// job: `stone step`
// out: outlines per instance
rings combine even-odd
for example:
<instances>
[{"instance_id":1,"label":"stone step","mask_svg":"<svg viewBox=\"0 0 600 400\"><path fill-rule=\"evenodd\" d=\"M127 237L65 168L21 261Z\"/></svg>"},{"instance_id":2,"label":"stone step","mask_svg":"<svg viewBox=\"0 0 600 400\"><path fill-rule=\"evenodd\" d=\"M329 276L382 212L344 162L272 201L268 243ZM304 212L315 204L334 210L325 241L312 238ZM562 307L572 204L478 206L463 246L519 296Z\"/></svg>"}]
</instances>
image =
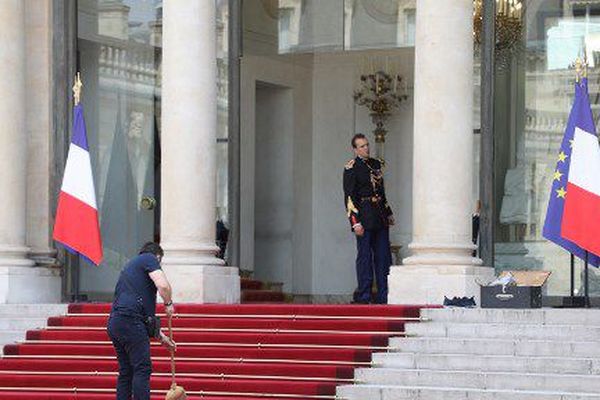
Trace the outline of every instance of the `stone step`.
<instances>
[{"instance_id":1,"label":"stone step","mask_svg":"<svg viewBox=\"0 0 600 400\"><path fill-rule=\"evenodd\" d=\"M498 309L486 309L476 308L472 309L456 308L446 308L444 309L425 309L421 310L421 316L431 319L437 322L470 323L494 323L517 324L565 325L593 325L600 326L600 310L590 309L550 309L520 310Z\"/></svg>"},{"instance_id":2,"label":"stone step","mask_svg":"<svg viewBox=\"0 0 600 400\"><path fill-rule=\"evenodd\" d=\"M0 331L5 330L22 330L24 333L26 330L43 328L47 326L47 318L43 318L38 317L34 318L22 318L18 317L10 318L0 317Z\"/></svg>"},{"instance_id":3,"label":"stone step","mask_svg":"<svg viewBox=\"0 0 600 400\"><path fill-rule=\"evenodd\" d=\"M518 310L458 309L424 309L421 314L428 322L405 324L405 331L410 336L390 338L390 352L373 354L373 368L355 370L356 385L338 388L338 395L348 400L369 399L392 400L396 399L437 400L489 400L493 399L528 400L600 400L600 310L562 310L558 309Z\"/></svg>"},{"instance_id":4,"label":"stone step","mask_svg":"<svg viewBox=\"0 0 600 400\"><path fill-rule=\"evenodd\" d=\"M11 317L41 317L56 316L66 314L68 306L67 304L0 304L0 318Z\"/></svg>"},{"instance_id":5,"label":"stone step","mask_svg":"<svg viewBox=\"0 0 600 400\"><path fill-rule=\"evenodd\" d=\"M492 355L538 356L549 357L581 357L600 358L600 347L597 342L580 341L576 342L561 340L557 341L539 340L528 340L512 339L508 340L496 339L461 339L440 337L436 338L418 337L396 337L390 339L389 345L396 351L402 352L432 354L459 354Z\"/></svg>"},{"instance_id":6,"label":"stone step","mask_svg":"<svg viewBox=\"0 0 600 400\"><path fill-rule=\"evenodd\" d=\"M378 353L373 356L374 367L412 369L467 371L536 373L541 374L569 374L596 375L600 374L600 359L579 358L529 357L519 357L511 355L485 355L457 354L426 354L404 353Z\"/></svg>"},{"instance_id":7,"label":"stone step","mask_svg":"<svg viewBox=\"0 0 600 400\"><path fill-rule=\"evenodd\" d=\"M4 345L14 343L25 339L26 331L32 329L41 328L47 326L47 317L62 315L66 314L68 305L66 304L0 304L0 353L3 351Z\"/></svg>"},{"instance_id":8,"label":"stone step","mask_svg":"<svg viewBox=\"0 0 600 400\"><path fill-rule=\"evenodd\" d=\"M4 345L9 344L15 343L21 341L25 339L26 331L22 330L0 330L0 353L4 352L3 351Z\"/></svg>"},{"instance_id":9,"label":"stone step","mask_svg":"<svg viewBox=\"0 0 600 400\"><path fill-rule=\"evenodd\" d=\"M386 385L379 386L371 385L350 385L346 386L338 386L337 393L338 398L349 400L466 400L464 399L473 400L600 400L600 395L596 394L582 393L573 393L542 391L489 390L485 390L466 388L447 388L425 387Z\"/></svg>"},{"instance_id":10,"label":"stone step","mask_svg":"<svg viewBox=\"0 0 600 400\"><path fill-rule=\"evenodd\" d=\"M241 293L241 303L252 303L259 302L263 303L268 302L280 303L285 301L285 295L282 291L266 290L258 290L244 289Z\"/></svg>"},{"instance_id":11,"label":"stone step","mask_svg":"<svg viewBox=\"0 0 600 400\"><path fill-rule=\"evenodd\" d=\"M545 325L528 324L472 323L434 322L416 323L406 324L405 331L409 336L432 337L469 338L513 339L553 340L568 340L572 341L581 340L593 342L600 342L600 326Z\"/></svg>"},{"instance_id":12,"label":"stone step","mask_svg":"<svg viewBox=\"0 0 600 400\"><path fill-rule=\"evenodd\" d=\"M527 390L531 391L542 390L557 392L584 393L600 394L600 376L588 375L532 374L496 372L455 371L441 370L426 370L379 368L362 368L355 371L355 381L360 384L379 385L393 385L399 382L407 386L418 386L452 388L468 388L485 390L503 390L507 389L519 391Z\"/></svg>"}]
</instances>

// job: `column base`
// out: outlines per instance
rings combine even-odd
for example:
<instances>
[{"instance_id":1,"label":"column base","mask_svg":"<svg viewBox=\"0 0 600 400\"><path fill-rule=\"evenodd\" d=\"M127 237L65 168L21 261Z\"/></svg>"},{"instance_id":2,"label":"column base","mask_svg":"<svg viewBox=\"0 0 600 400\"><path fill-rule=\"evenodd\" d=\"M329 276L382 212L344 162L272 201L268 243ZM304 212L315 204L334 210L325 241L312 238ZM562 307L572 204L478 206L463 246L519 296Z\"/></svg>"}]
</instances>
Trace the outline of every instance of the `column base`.
<instances>
[{"instance_id":1,"label":"column base","mask_svg":"<svg viewBox=\"0 0 600 400\"><path fill-rule=\"evenodd\" d=\"M449 297L475 296L476 305L480 304L480 283L485 284L494 278L494 268L488 267L465 265L404 265L402 266L393 266L388 277L389 294L388 295L388 304L443 304L444 296Z\"/></svg>"},{"instance_id":2,"label":"column base","mask_svg":"<svg viewBox=\"0 0 600 400\"><path fill-rule=\"evenodd\" d=\"M0 266L0 304L47 303L60 303L62 295L61 292L62 285L61 272L61 268L8 266Z\"/></svg>"},{"instance_id":3,"label":"column base","mask_svg":"<svg viewBox=\"0 0 600 400\"><path fill-rule=\"evenodd\" d=\"M0 267L30 267L34 265L34 261L28 258L27 256L30 251L30 248L22 246L6 245L0 245Z\"/></svg>"},{"instance_id":4,"label":"column base","mask_svg":"<svg viewBox=\"0 0 600 400\"><path fill-rule=\"evenodd\" d=\"M224 303L229 304L236 303L240 303L240 281L239 272L237 267L232 267L209 265L167 264L163 261L163 269L173 289L173 298L176 303Z\"/></svg>"},{"instance_id":5,"label":"column base","mask_svg":"<svg viewBox=\"0 0 600 400\"><path fill-rule=\"evenodd\" d=\"M33 249L29 253L29 257L35 264L37 266L49 267L57 265L56 254L56 250L50 249L41 249L39 250Z\"/></svg>"}]
</instances>

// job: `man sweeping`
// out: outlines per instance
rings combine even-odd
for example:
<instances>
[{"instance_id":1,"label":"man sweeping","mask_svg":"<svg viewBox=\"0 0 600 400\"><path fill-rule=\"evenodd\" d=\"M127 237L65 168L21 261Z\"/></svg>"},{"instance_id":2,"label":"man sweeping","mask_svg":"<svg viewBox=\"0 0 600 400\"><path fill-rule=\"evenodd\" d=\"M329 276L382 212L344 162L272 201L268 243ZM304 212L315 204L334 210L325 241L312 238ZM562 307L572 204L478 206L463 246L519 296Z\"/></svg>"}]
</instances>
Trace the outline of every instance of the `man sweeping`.
<instances>
[{"instance_id":1,"label":"man sweeping","mask_svg":"<svg viewBox=\"0 0 600 400\"><path fill-rule=\"evenodd\" d=\"M150 352L150 338L156 338L173 353L176 346L174 342L160 331L160 323L156 316L156 297L157 289L164 302L165 312L170 320L174 312L171 286L161 268L160 263L164 253L162 248L156 243L148 242L140 250L139 255L130 260L123 269L116 285L114 299L109 319L107 325L107 331L115 349L119 365L119 374L117 382L117 400L141 400L150 400L151 357Z\"/></svg>"}]
</instances>

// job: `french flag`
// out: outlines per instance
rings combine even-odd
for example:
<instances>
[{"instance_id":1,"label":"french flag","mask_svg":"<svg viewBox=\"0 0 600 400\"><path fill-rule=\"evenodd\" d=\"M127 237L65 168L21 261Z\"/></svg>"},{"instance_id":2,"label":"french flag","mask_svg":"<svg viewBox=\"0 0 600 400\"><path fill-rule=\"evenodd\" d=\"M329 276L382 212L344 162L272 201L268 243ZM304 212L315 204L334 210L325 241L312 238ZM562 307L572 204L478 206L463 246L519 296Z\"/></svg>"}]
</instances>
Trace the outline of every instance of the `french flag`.
<instances>
[{"instance_id":1,"label":"french flag","mask_svg":"<svg viewBox=\"0 0 600 400\"><path fill-rule=\"evenodd\" d=\"M79 254L97 266L101 263L103 256L96 199L86 130L82 106L79 104L74 107L73 133L68 153L61 190L59 196L53 235L54 240L62 244L68 250L73 253Z\"/></svg>"},{"instance_id":2,"label":"french flag","mask_svg":"<svg viewBox=\"0 0 600 400\"><path fill-rule=\"evenodd\" d=\"M590 253L600 256L600 146L595 130L590 106L582 109L580 120L584 122L575 127L573 138L571 142L571 153L570 168L567 180L564 210L561 228L561 233L564 238L571 241ZM583 83L586 90L587 79Z\"/></svg>"}]
</instances>

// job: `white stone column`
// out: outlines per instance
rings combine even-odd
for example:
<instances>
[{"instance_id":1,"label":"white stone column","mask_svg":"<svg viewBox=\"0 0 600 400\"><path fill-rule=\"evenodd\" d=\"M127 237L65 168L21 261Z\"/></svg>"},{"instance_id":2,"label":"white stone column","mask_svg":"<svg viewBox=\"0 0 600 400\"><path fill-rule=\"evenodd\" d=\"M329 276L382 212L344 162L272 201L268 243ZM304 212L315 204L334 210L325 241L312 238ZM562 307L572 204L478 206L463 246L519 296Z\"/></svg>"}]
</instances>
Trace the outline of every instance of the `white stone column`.
<instances>
[{"instance_id":1,"label":"white stone column","mask_svg":"<svg viewBox=\"0 0 600 400\"><path fill-rule=\"evenodd\" d=\"M433 304L442 302L444 296L476 296L480 293L476 280L485 280L493 274L492 268L481 267L481 260L470 255L475 248L471 241L472 190L473 174L472 154L473 150L473 45L472 22L473 0L420 0L417 5L415 59L415 75L413 173L413 240L409 247L413 255L404 260L404 266L393 267L389 277L389 303L402 303Z\"/></svg>"},{"instance_id":2,"label":"white stone column","mask_svg":"<svg viewBox=\"0 0 600 400\"><path fill-rule=\"evenodd\" d=\"M52 126L52 39L52 18L51 13L52 1L25 0L26 16L26 93L31 94L27 97L26 112L26 130L28 138L27 152L28 156L27 167L27 208L26 212L27 228L27 244L30 248L30 257L39 265L53 265L55 261L55 251L51 246L51 228L53 224L50 212L50 192L51 149L52 139L49 133L53 131Z\"/></svg>"},{"instance_id":3,"label":"white stone column","mask_svg":"<svg viewBox=\"0 0 600 400\"><path fill-rule=\"evenodd\" d=\"M0 266L29 266L33 263L25 257L29 249L25 246L26 226L25 222L26 186L27 138L25 121L25 5L21 0L0 1L0 11L3 21L0 25L0 76L4 77L0 82L0 123L2 127L0 131L0 190L4 202L0 208Z\"/></svg>"},{"instance_id":4,"label":"white stone column","mask_svg":"<svg viewBox=\"0 0 600 400\"><path fill-rule=\"evenodd\" d=\"M238 268L223 266L223 261L215 257L218 248L215 243L216 225L216 140L217 94L216 39L215 1L179 0L165 2L163 8L162 118L161 215L161 243L166 252L163 262L165 271L174 289L174 301L179 302L239 302L240 294Z\"/></svg>"},{"instance_id":5,"label":"white stone column","mask_svg":"<svg viewBox=\"0 0 600 400\"><path fill-rule=\"evenodd\" d=\"M0 76L4 77L0 82L0 137L0 189L3 201L0 211L0 303L16 303L46 301L45 294L38 292L50 288L44 287L45 279L36 268L30 268L35 263L27 257L30 249L26 246L27 157L28 138L26 120L26 43L25 2L18 0L0 1L0 13L2 20L0 27ZM54 297L60 297L60 285L58 290ZM37 229L49 229L46 225Z\"/></svg>"}]
</instances>

